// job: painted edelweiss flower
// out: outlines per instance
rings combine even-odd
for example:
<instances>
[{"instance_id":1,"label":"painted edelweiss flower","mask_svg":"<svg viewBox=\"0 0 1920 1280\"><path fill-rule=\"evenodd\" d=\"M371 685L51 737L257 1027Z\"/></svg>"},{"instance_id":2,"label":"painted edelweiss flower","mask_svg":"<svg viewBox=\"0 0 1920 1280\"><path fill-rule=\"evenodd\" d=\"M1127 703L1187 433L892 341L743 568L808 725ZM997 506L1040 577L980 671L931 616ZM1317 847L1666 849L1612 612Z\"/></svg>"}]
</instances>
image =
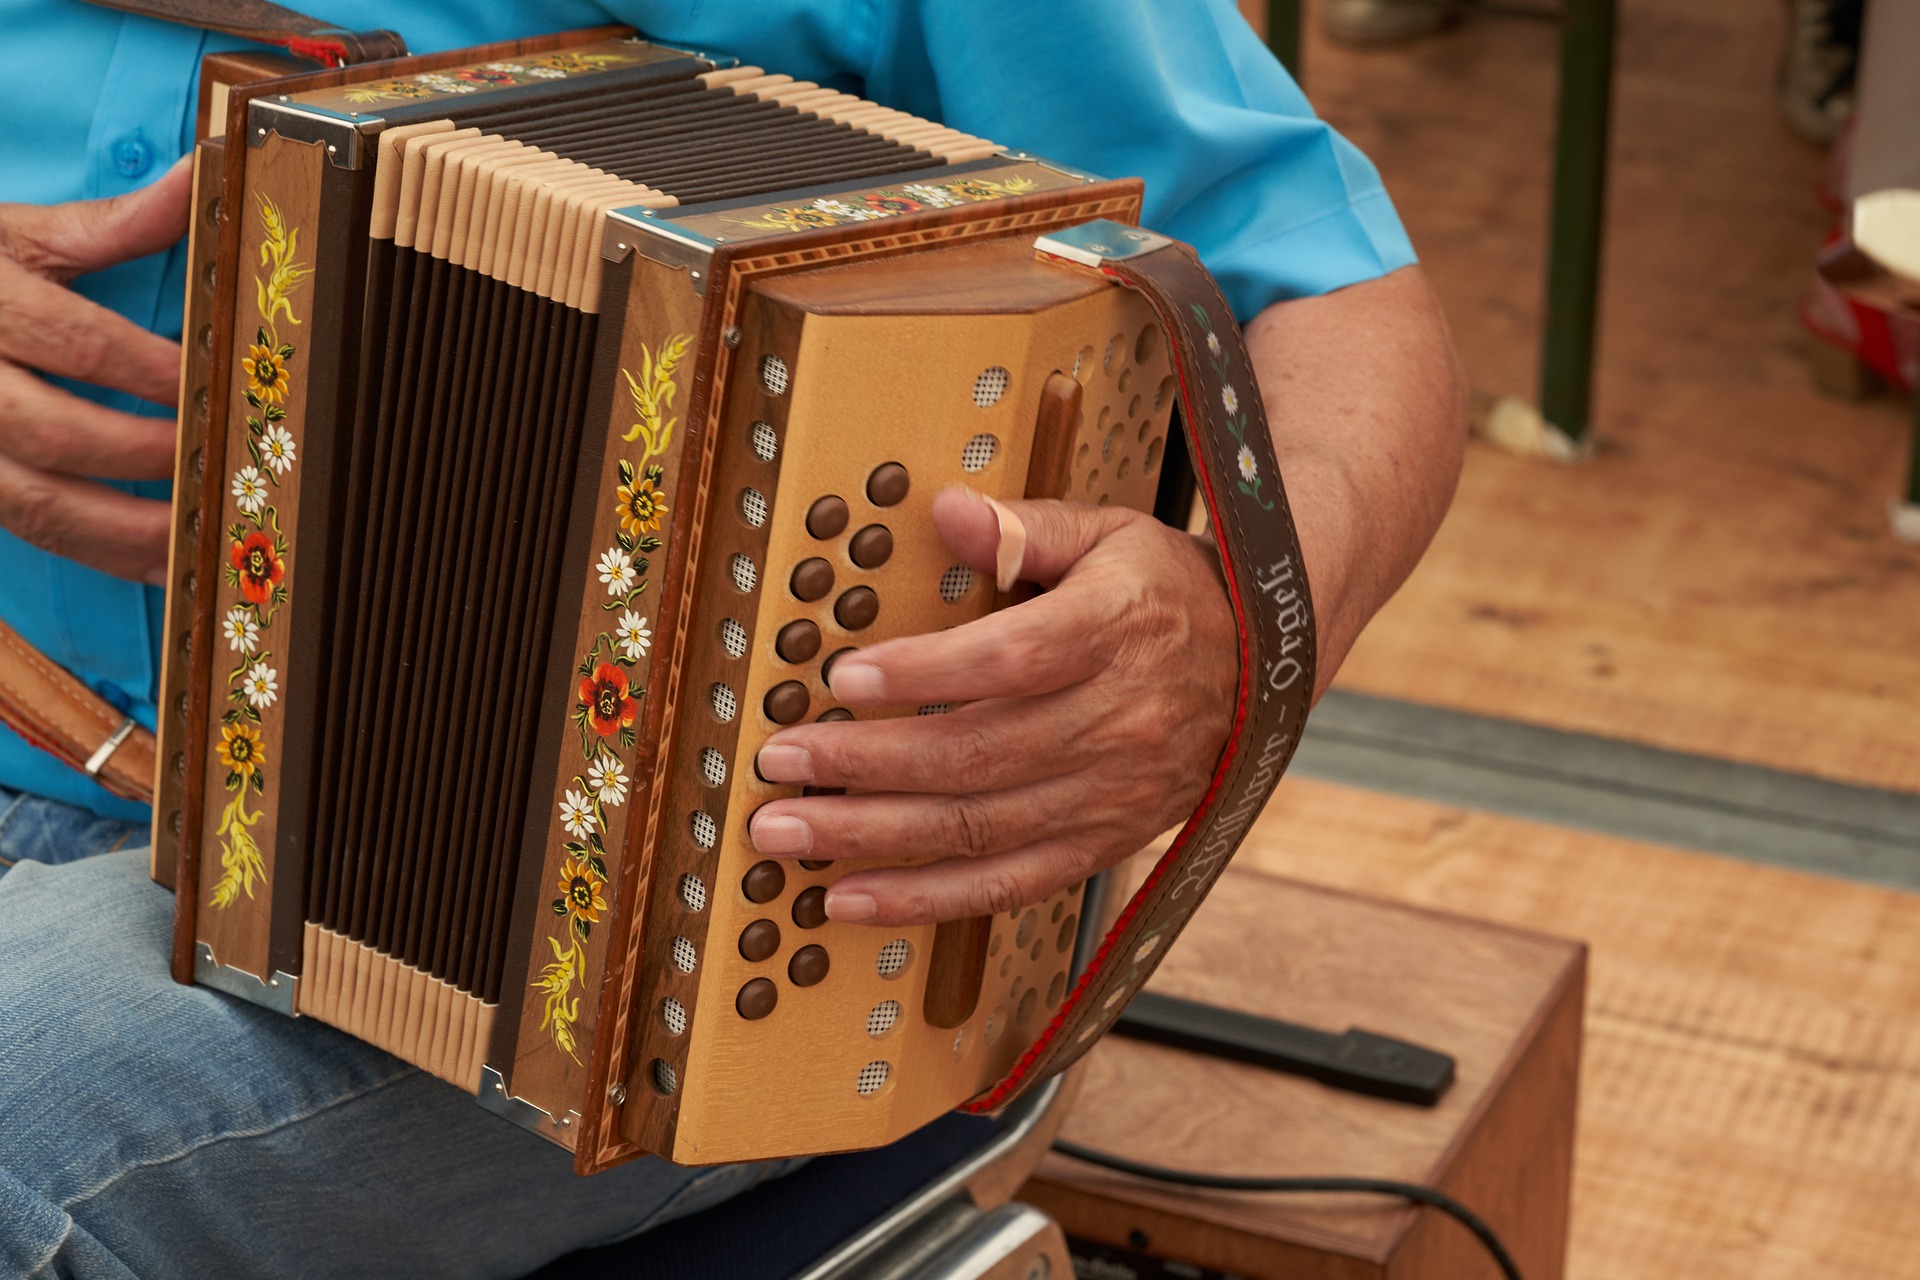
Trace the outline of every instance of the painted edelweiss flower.
<instances>
[{"instance_id":1,"label":"painted edelweiss flower","mask_svg":"<svg viewBox=\"0 0 1920 1280\"><path fill-rule=\"evenodd\" d=\"M242 687L248 700L255 708L263 710L271 706L277 698L277 671L261 660L249 668L242 680Z\"/></svg>"},{"instance_id":2,"label":"painted edelweiss flower","mask_svg":"<svg viewBox=\"0 0 1920 1280\"><path fill-rule=\"evenodd\" d=\"M560 805L560 819L568 833L583 840L593 834L597 826L590 798L578 791L569 789Z\"/></svg>"},{"instance_id":3,"label":"painted edelweiss flower","mask_svg":"<svg viewBox=\"0 0 1920 1280\"><path fill-rule=\"evenodd\" d=\"M651 633L648 626L648 619L630 610L624 610L615 631L618 645L629 660L637 661L650 651Z\"/></svg>"},{"instance_id":4,"label":"painted edelweiss flower","mask_svg":"<svg viewBox=\"0 0 1920 1280\"><path fill-rule=\"evenodd\" d=\"M261 734L249 724L243 722L221 726L222 739L217 748L218 758L229 771L230 777L239 779L243 784L266 762Z\"/></svg>"},{"instance_id":5,"label":"painted edelweiss flower","mask_svg":"<svg viewBox=\"0 0 1920 1280\"><path fill-rule=\"evenodd\" d=\"M238 471L233 479L231 491L240 510L250 517L258 517L266 505L268 494L265 478L258 468L250 466Z\"/></svg>"},{"instance_id":6,"label":"painted edelweiss flower","mask_svg":"<svg viewBox=\"0 0 1920 1280\"><path fill-rule=\"evenodd\" d=\"M592 675L581 680L577 690L579 703L586 708L589 720L596 733L603 737L613 736L622 729L632 725L637 715L638 700L630 695L630 686L625 672L612 663L599 663Z\"/></svg>"},{"instance_id":7,"label":"painted edelweiss flower","mask_svg":"<svg viewBox=\"0 0 1920 1280\"><path fill-rule=\"evenodd\" d=\"M227 638L232 651L251 655L257 647L259 628L252 611L244 607L235 607L227 613L223 622L223 632Z\"/></svg>"},{"instance_id":8,"label":"painted edelweiss flower","mask_svg":"<svg viewBox=\"0 0 1920 1280\"><path fill-rule=\"evenodd\" d=\"M1237 414L1239 405L1239 399L1236 391L1231 385L1223 386L1221 396L1222 402L1228 414Z\"/></svg>"},{"instance_id":9,"label":"painted edelweiss flower","mask_svg":"<svg viewBox=\"0 0 1920 1280\"><path fill-rule=\"evenodd\" d=\"M295 460L296 445L289 431L283 426L276 424L267 428L262 437L260 445L265 465L277 476L284 475L292 466Z\"/></svg>"},{"instance_id":10,"label":"painted edelweiss flower","mask_svg":"<svg viewBox=\"0 0 1920 1280\"><path fill-rule=\"evenodd\" d=\"M1220 341L1216 333L1209 331L1206 340L1209 351L1213 356L1217 357L1221 355L1222 349Z\"/></svg>"},{"instance_id":11,"label":"painted edelweiss flower","mask_svg":"<svg viewBox=\"0 0 1920 1280\"><path fill-rule=\"evenodd\" d=\"M609 548L602 556L597 567L600 581L607 585L608 595L619 596L629 593L636 584L637 577L631 556L617 548Z\"/></svg>"},{"instance_id":12,"label":"painted edelweiss flower","mask_svg":"<svg viewBox=\"0 0 1920 1280\"><path fill-rule=\"evenodd\" d=\"M231 544L230 563L238 573L239 587L243 598L256 605L271 603L274 589L285 577L285 565L271 538L263 532L256 531Z\"/></svg>"},{"instance_id":13,"label":"painted edelweiss flower","mask_svg":"<svg viewBox=\"0 0 1920 1280\"><path fill-rule=\"evenodd\" d=\"M1251 482L1257 478L1258 472L1255 456L1249 446L1242 445L1237 456L1237 462L1240 475L1244 481Z\"/></svg>"},{"instance_id":14,"label":"painted edelweiss flower","mask_svg":"<svg viewBox=\"0 0 1920 1280\"><path fill-rule=\"evenodd\" d=\"M244 363L248 379L248 391L263 403L280 404L289 388L289 378L283 353L258 343L250 344L248 355Z\"/></svg>"},{"instance_id":15,"label":"painted edelweiss flower","mask_svg":"<svg viewBox=\"0 0 1920 1280\"><path fill-rule=\"evenodd\" d=\"M523 73L528 69L521 64L502 61L497 61L484 64L485 68L489 70L513 73Z\"/></svg>"},{"instance_id":16,"label":"painted edelweiss flower","mask_svg":"<svg viewBox=\"0 0 1920 1280\"><path fill-rule=\"evenodd\" d=\"M668 506L666 495L655 487L655 478L649 475L632 484L619 485L616 490L616 509L622 530L631 536L637 537L658 530Z\"/></svg>"},{"instance_id":17,"label":"painted edelweiss flower","mask_svg":"<svg viewBox=\"0 0 1920 1280\"><path fill-rule=\"evenodd\" d=\"M559 879L561 898L556 905L560 912L588 924L599 923L600 913L608 909L603 894L606 880L585 857L570 857L562 868Z\"/></svg>"},{"instance_id":18,"label":"painted edelweiss flower","mask_svg":"<svg viewBox=\"0 0 1920 1280\"><path fill-rule=\"evenodd\" d=\"M623 767L619 761L610 754L602 753L596 757L587 774L587 781L601 804L616 807L622 804L627 796L628 780Z\"/></svg>"}]
</instances>

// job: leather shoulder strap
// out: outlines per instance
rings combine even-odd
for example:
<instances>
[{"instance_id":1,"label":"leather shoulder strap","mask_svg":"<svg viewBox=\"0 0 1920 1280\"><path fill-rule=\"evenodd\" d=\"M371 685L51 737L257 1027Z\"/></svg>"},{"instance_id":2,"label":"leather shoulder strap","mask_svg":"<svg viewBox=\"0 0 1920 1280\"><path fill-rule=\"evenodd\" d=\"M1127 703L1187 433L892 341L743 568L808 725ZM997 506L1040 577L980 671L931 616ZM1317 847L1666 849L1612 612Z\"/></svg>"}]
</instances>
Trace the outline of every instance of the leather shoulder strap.
<instances>
[{"instance_id":1,"label":"leather shoulder strap","mask_svg":"<svg viewBox=\"0 0 1920 1280\"><path fill-rule=\"evenodd\" d=\"M1053 1021L1004 1080L967 1107L978 1112L995 1108L1075 1062L1112 1023L1153 972L1229 860L1276 785L1298 743L1315 687L1316 628L1304 565L1250 360L1233 313L1190 247L1136 228L1102 220L1043 237L1035 245L1040 253L1090 267L1141 293L1157 313L1173 356L1183 422L1199 487L1214 529L1240 642L1237 702L1229 738L1201 803L1119 918Z\"/></svg>"},{"instance_id":2,"label":"leather shoulder strap","mask_svg":"<svg viewBox=\"0 0 1920 1280\"><path fill-rule=\"evenodd\" d=\"M35 747L48 752L72 768L88 773L116 796L150 804L155 774L154 738L68 672L52 662L10 628L0 622L0 721Z\"/></svg>"},{"instance_id":3,"label":"leather shoulder strap","mask_svg":"<svg viewBox=\"0 0 1920 1280\"><path fill-rule=\"evenodd\" d=\"M386 29L355 33L331 26L299 12L262 0L91 0L103 7L224 33L287 49L292 55L333 67L407 56L407 47L399 35Z\"/></svg>"}]
</instances>

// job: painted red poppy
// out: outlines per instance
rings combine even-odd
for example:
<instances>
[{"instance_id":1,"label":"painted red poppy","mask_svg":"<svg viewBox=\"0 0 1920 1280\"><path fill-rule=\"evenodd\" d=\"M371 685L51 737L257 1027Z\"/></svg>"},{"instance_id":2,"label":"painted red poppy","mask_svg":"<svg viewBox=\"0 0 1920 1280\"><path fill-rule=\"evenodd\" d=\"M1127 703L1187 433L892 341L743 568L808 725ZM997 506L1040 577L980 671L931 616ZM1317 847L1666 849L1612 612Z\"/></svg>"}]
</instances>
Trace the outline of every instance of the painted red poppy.
<instances>
[{"instance_id":1,"label":"painted red poppy","mask_svg":"<svg viewBox=\"0 0 1920 1280\"><path fill-rule=\"evenodd\" d=\"M900 196L869 195L861 201L871 208L893 214L921 211L927 207L923 202Z\"/></svg>"},{"instance_id":2,"label":"painted red poppy","mask_svg":"<svg viewBox=\"0 0 1920 1280\"><path fill-rule=\"evenodd\" d=\"M600 663L591 677L581 680L578 690L579 701L587 708L589 719L596 733L604 737L612 736L622 728L632 725L637 715L638 701L630 695L627 675L617 666L610 663Z\"/></svg>"},{"instance_id":3,"label":"painted red poppy","mask_svg":"<svg viewBox=\"0 0 1920 1280\"><path fill-rule=\"evenodd\" d=\"M471 82L500 85L510 85L516 82L512 74L506 72L481 68L466 68L453 73L460 79Z\"/></svg>"},{"instance_id":4,"label":"painted red poppy","mask_svg":"<svg viewBox=\"0 0 1920 1280\"><path fill-rule=\"evenodd\" d=\"M284 561L277 552L272 538L263 532L254 531L231 545L230 557L233 567L238 571L240 592L245 599L257 605L264 605L271 602L274 587L283 580L285 573Z\"/></svg>"}]
</instances>

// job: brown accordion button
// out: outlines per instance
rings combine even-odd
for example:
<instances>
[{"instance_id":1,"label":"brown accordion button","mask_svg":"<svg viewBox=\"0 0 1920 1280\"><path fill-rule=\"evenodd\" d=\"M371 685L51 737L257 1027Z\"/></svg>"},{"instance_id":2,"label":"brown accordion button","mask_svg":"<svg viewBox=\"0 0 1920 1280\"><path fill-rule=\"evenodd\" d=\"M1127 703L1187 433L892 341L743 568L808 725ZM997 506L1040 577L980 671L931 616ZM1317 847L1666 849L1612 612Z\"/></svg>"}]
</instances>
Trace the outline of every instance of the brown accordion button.
<instances>
[{"instance_id":1,"label":"brown accordion button","mask_svg":"<svg viewBox=\"0 0 1920 1280\"><path fill-rule=\"evenodd\" d=\"M820 886L813 886L802 891L795 899L792 910L792 918L795 924L803 929L815 929L826 923L827 915L825 906L826 890Z\"/></svg>"},{"instance_id":2,"label":"brown accordion button","mask_svg":"<svg viewBox=\"0 0 1920 1280\"><path fill-rule=\"evenodd\" d=\"M877 595L870 587L860 586L851 589L841 595L834 605L834 615L837 622L847 630L860 630L872 624L878 616L879 604Z\"/></svg>"},{"instance_id":3,"label":"brown accordion button","mask_svg":"<svg viewBox=\"0 0 1920 1280\"><path fill-rule=\"evenodd\" d=\"M798 863L804 870L817 871L833 866L832 860L815 860L803 859Z\"/></svg>"},{"instance_id":4,"label":"brown accordion button","mask_svg":"<svg viewBox=\"0 0 1920 1280\"><path fill-rule=\"evenodd\" d=\"M785 681L768 691L763 706L768 719L783 725L793 724L803 718L809 709L810 701L806 687L798 681Z\"/></svg>"},{"instance_id":5,"label":"brown accordion button","mask_svg":"<svg viewBox=\"0 0 1920 1280\"><path fill-rule=\"evenodd\" d=\"M817 655L821 646L821 636L818 626L810 620L801 619L787 624L777 634L775 647L777 655L785 661L792 663L804 663Z\"/></svg>"},{"instance_id":6,"label":"brown accordion button","mask_svg":"<svg viewBox=\"0 0 1920 1280\"><path fill-rule=\"evenodd\" d=\"M890 530L884 525L875 524L864 527L851 538L849 555L855 564L863 569L875 569L885 564L892 554L894 544Z\"/></svg>"},{"instance_id":7,"label":"brown accordion button","mask_svg":"<svg viewBox=\"0 0 1920 1280\"><path fill-rule=\"evenodd\" d=\"M829 495L816 500L809 510L805 522L808 533L816 539L826 539L835 537L846 529L849 518L849 509L845 500L835 495Z\"/></svg>"},{"instance_id":8,"label":"brown accordion button","mask_svg":"<svg viewBox=\"0 0 1920 1280\"><path fill-rule=\"evenodd\" d=\"M828 973L830 965L828 954L822 946L809 945L796 952L789 964L789 977L797 987L810 987L824 980Z\"/></svg>"},{"instance_id":9,"label":"brown accordion button","mask_svg":"<svg viewBox=\"0 0 1920 1280\"><path fill-rule=\"evenodd\" d=\"M742 932L739 942L739 950L743 957L751 962L762 962L778 952L781 936L779 926L772 920L763 918L753 921Z\"/></svg>"},{"instance_id":10,"label":"brown accordion button","mask_svg":"<svg viewBox=\"0 0 1920 1280\"><path fill-rule=\"evenodd\" d=\"M855 717L851 711L842 707L836 707L824 712L816 719L816 723L826 723L852 721Z\"/></svg>"},{"instance_id":11,"label":"brown accordion button","mask_svg":"<svg viewBox=\"0 0 1920 1280\"><path fill-rule=\"evenodd\" d=\"M764 860L751 867L743 879L742 885L745 896L753 903L766 903L779 896L784 888L785 872L780 863L770 860Z\"/></svg>"},{"instance_id":12,"label":"brown accordion button","mask_svg":"<svg viewBox=\"0 0 1920 1280\"><path fill-rule=\"evenodd\" d=\"M877 506L888 507L895 505L905 498L909 488L909 476L905 467L897 463L889 462L875 469L869 477L866 490L869 500Z\"/></svg>"},{"instance_id":13,"label":"brown accordion button","mask_svg":"<svg viewBox=\"0 0 1920 1280\"><path fill-rule=\"evenodd\" d=\"M758 1020L770 1014L777 1004L778 996L775 984L769 979L763 977L750 980L740 990L736 999L736 1010L743 1019Z\"/></svg>"},{"instance_id":14,"label":"brown accordion button","mask_svg":"<svg viewBox=\"0 0 1920 1280\"><path fill-rule=\"evenodd\" d=\"M811 602L822 599L833 589L835 577L832 567L825 559L813 557L801 562L794 570L791 579L791 589L794 595L802 601Z\"/></svg>"},{"instance_id":15,"label":"brown accordion button","mask_svg":"<svg viewBox=\"0 0 1920 1280\"><path fill-rule=\"evenodd\" d=\"M834 651L823 663L821 669L821 681L830 683L830 676L834 665L844 656L856 651L856 647L847 647ZM836 718L853 719L851 712L845 716ZM822 719L827 718L823 715Z\"/></svg>"}]
</instances>

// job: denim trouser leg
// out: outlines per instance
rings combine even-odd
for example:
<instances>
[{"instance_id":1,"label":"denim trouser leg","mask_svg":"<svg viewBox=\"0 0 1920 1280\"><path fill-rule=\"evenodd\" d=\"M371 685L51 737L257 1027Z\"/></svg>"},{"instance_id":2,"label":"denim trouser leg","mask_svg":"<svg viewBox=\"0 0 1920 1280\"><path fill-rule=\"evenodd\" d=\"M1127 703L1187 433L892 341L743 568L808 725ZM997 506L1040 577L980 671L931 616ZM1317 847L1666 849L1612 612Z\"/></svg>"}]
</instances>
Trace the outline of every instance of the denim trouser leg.
<instances>
[{"instance_id":1,"label":"denim trouser leg","mask_svg":"<svg viewBox=\"0 0 1920 1280\"><path fill-rule=\"evenodd\" d=\"M209 990L176 985L167 971L173 897L148 880L145 848L55 859L36 857L52 844L69 854L99 820L72 810L23 813L0 791L0 855L16 861L0 879L0 1274L9 1277L518 1276L574 1248L619 1238L736 1193L791 1162L690 1171L648 1158L587 1179L572 1174L569 1154L482 1110L464 1093L311 1019L288 1019ZM29 817L37 846L8 840Z\"/></svg>"}]
</instances>

